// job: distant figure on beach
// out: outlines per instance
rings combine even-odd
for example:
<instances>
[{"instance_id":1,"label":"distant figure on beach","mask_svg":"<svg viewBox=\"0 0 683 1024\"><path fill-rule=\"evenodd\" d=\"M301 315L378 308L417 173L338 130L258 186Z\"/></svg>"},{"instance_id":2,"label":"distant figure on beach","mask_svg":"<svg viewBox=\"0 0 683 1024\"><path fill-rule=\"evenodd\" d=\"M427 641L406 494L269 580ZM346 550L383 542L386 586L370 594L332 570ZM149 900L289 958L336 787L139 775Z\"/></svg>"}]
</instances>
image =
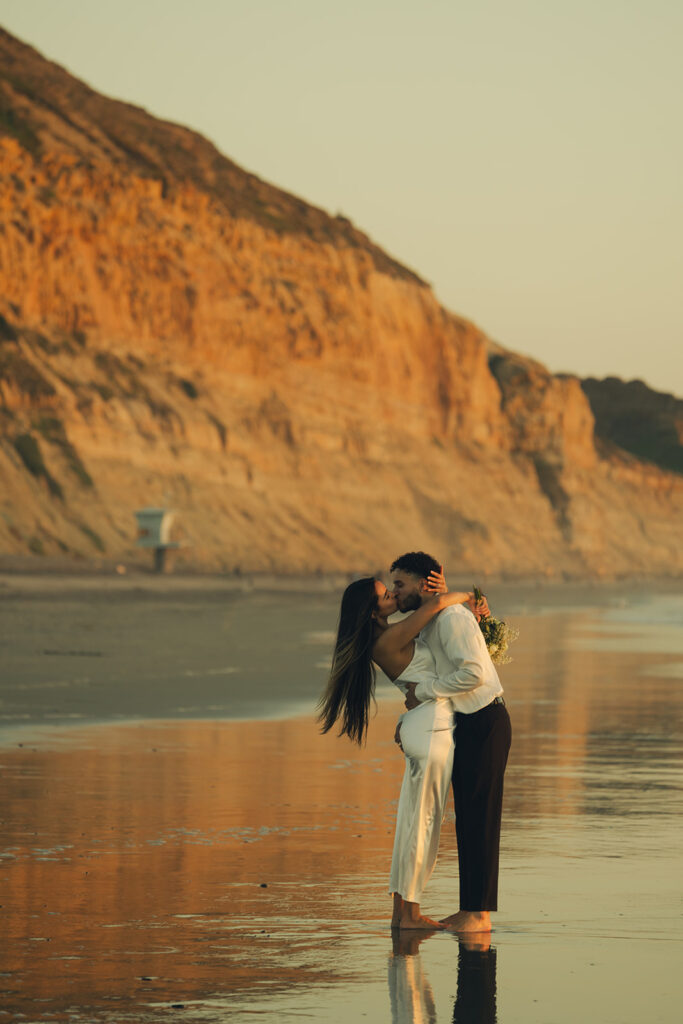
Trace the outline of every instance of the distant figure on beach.
<instances>
[{"instance_id":1,"label":"distant figure on beach","mask_svg":"<svg viewBox=\"0 0 683 1024\"><path fill-rule=\"evenodd\" d=\"M476 606L473 593L448 593L440 566L435 561L421 581L421 602L413 613L400 622L389 626L388 618L400 608L397 599L378 578L368 577L353 582L344 592L330 678L319 706L324 733L341 719L341 733L362 744L367 730L369 708L375 685L374 661L405 695L412 695L407 679L417 683L429 678L436 685L434 657L424 644L418 658L415 640L421 630L445 610L468 603L474 612L488 613L485 600ZM436 862L444 806L451 781L453 760L453 709L450 699L433 698L402 717L400 743L406 757L406 771L400 797L390 883L394 899L392 927L430 929L445 927L420 913L421 894Z\"/></svg>"},{"instance_id":2,"label":"distant figure on beach","mask_svg":"<svg viewBox=\"0 0 683 1024\"><path fill-rule=\"evenodd\" d=\"M488 607L473 607L474 615L462 603L451 605L429 620L416 639L413 662L403 674L408 680L406 706L409 710L397 732L405 750L405 731L412 716L434 702L448 701L455 712L455 745L452 778L454 797L459 867L460 909L441 921L449 928L460 933L491 931L490 912L497 910L499 850L504 774L511 741L510 718L502 696L503 690L477 621L479 614L489 615ZM426 600L427 582L440 564L423 552L412 552L401 556L392 564L393 592L400 611L418 614ZM434 664L425 668L428 653Z\"/></svg>"}]
</instances>

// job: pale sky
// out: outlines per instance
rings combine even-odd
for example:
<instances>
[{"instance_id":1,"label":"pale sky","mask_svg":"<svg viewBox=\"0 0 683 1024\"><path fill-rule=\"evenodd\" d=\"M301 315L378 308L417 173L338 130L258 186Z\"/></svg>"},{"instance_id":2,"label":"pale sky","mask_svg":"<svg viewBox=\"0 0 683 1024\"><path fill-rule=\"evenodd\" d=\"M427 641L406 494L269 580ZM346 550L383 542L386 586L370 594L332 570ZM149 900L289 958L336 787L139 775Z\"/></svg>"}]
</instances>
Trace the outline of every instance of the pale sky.
<instances>
[{"instance_id":1,"label":"pale sky","mask_svg":"<svg viewBox=\"0 0 683 1024\"><path fill-rule=\"evenodd\" d=\"M642 378L651 386L683 396L683 207L682 62L683 5L677 0L197 0L0 0L0 24L101 92L145 107L150 113L198 129L241 166L334 214L342 212L390 253L429 280L442 304L474 321L496 341L537 358L554 371Z\"/></svg>"}]
</instances>

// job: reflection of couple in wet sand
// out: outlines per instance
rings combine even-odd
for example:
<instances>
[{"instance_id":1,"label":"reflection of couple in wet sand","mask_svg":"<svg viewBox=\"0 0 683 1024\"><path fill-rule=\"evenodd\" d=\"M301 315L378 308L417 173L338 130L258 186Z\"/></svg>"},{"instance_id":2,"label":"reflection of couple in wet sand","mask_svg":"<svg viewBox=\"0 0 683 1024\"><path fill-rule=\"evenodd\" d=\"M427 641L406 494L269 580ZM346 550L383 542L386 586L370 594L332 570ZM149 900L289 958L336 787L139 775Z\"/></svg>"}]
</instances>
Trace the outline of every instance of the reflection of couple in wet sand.
<instances>
[{"instance_id":1,"label":"reflection of couple in wet sand","mask_svg":"<svg viewBox=\"0 0 683 1024\"><path fill-rule=\"evenodd\" d=\"M510 721L502 696L502 688L477 621L489 612L485 599L476 602L473 594L447 592L439 562L421 551L400 556L391 567L393 590L389 591L379 580L368 576L349 585L343 596L330 680L321 702L320 718L325 732L340 720L342 733L361 744L365 737L374 685L374 661L406 696L407 712L400 718L395 737L407 760L399 803L389 887L394 899L392 926L401 929L449 928L460 933L485 932L491 929L490 912L497 909L498 860L504 772L510 744ZM438 923L420 913L421 895L435 864L448 789L453 784L460 881L460 909ZM391 626L387 618L397 611L410 614Z\"/></svg>"},{"instance_id":2,"label":"reflection of couple in wet sand","mask_svg":"<svg viewBox=\"0 0 683 1024\"><path fill-rule=\"evenodd\" d=\"M423 966L419 950L420 943L435 932L394 930L392 954L388 964L388 981L392 1024L414 1024L418 1022L435 1022L437 1018L436 1004L430 983ZM496 949L490 945L490 934L484 933L459 938L457 989L452 1018L453 1024L496 1024L497 1017L496 996Z\"/></svg>"}]
</instances>

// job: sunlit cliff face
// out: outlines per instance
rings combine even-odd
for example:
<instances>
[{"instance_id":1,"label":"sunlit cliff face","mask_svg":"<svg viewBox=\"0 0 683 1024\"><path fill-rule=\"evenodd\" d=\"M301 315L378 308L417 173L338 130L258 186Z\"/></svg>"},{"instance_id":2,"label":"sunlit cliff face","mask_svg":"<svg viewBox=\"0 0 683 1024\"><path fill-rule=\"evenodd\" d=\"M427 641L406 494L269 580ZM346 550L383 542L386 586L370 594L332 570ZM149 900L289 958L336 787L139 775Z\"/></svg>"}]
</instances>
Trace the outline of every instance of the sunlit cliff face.
<instances>
[{"instance_id":1,"label":"sunlit cliff face","mask_svg":"<svg viewBox=\"0 0 683 1024\"><path fill-rule=\"evenodd\" d=\"M0 430L4 502L0 522L0 550L9 554L128 561L136 559L134 509L164 504L177 510L179 561L206 568L313 572L381 567L407 546L442 552L445 562L471 571L565 577L681 571L683 482L679 476L595 446L591 408L578 380L554 376L537 363L498 349L476 326L442 308L429 288L354 228L248 175L196 135L96 94L6 35L0 41L15 82L1 87L24 133L0 140ZM39 82L51 83L51 108L30 99ZM391 518L372 495L391 495Z\"/></svg>"}]
</instances>

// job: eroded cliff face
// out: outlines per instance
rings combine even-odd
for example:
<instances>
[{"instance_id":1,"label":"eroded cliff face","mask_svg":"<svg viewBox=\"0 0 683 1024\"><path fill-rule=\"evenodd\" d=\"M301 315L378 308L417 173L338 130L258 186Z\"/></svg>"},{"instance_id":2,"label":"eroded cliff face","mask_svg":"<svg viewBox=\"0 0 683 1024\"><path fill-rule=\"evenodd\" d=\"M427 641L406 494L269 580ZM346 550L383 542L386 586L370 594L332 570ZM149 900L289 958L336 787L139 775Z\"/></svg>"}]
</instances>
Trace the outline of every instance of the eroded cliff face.
<instances>
[{"instance_id":1,"label":"eroded cliff face","mask_svg":"<svg viewBox=\"0 0 683 1024\"><path fill-rule=\"evenodd\" d=\"M160 504L178 510L179 561L196 567L291 572L379 569L403 550L421 547L463 570L497 574L600 576L681 571L683 478L612 450L595 450L593 413L578 379L553 376L537 363L496 349L475 326L443 309L420 279L388 257L356 229L250 177L228 162L209 164L205 140L135 110L135 132L147 121L156 149L141 162L124 130L132 108L102 98L118 141L87 117L95 93L69 113L65 108L85 87L5 35L0 42L15 58L12 83L3 85L4 124L12 110L11 130L0 143L0 553L60 554L80 559L147 560L135 547L134 508ZM178 145L198 155L191 174L157 167L151 157L170 145L176 132ZM51 79L50 106L42 105L36 82Z\"/></svg>"}]
</instances>

